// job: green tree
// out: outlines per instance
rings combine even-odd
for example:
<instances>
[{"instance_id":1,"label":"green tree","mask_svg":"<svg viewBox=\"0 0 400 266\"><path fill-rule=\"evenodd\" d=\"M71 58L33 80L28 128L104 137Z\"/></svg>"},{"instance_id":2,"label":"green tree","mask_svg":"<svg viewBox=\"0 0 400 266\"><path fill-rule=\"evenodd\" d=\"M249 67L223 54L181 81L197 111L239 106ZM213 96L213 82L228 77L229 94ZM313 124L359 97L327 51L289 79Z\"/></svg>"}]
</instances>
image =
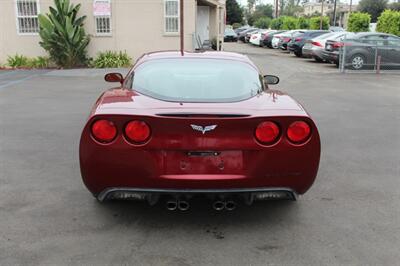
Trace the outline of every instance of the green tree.
<instances>
[{"instance_id":1,"label":"green tree","mask_svg":"<svg viewBox=\"0 0 400 266\"><path fill-rule=\"evenodd\" d=\"M252 12L256 3L256 0L247 0L247 5L249 13L253 13Z\"/></svg>"},{"instance_id":2,"label":"green tree","mask_svg":"<svg viewBox=\"0 0 400 266\"><path fill-rule=\"evenodd\" d=\"M76 5L70 4L69 0L54 0L55 8L50 7L50 12L45 15L39 14L40 29L39 33L41 40L40 45L50 54L50 58L59 66L68 68L72 67L85 65L87 61L87 53L86 49L89 43L89 36L84 32L83 23L86 17L86 16L78 17L78 12L80 8L80 4Z\"/></svg>"},{"instance_id":3,"label":"green tree","mask_svg":"<svg viewBox=\"0 0 400 266\"><path fill-rule=\"evenodd\" d=\"M396 2L389 4L388 8L391 10L400 11L400 2Z\"/></svg>"},{"instance_id":4,"label":"green tree","mask_svg":"<svg viewBox=\"0 0 400 266\"><path fill-rule=\"evenodd\" d=\"M377 31L387 33L394 34L400 36L400 11L386 10L385 10L378 19L377 27Z\"/></svg>"},{"instance_id":5,"label":"green tree","mask_svg":"<svg viewBox=\"0 0 400 266\"><path fill-rule=\"evenodd\" d=\"M265 5L263 4L259 5L257 5L254 12L251 14L249 14L247 18L249 25L253 25L259 18L264 17L268 17L272 18L273 16L274 10L272 5L268 4Z\"/></svg>"},{"instance_id":6,"label":"green tree","mask_svg":"<svg viewBox=\"0 0 400 266\"><path fill-rule=\"evenodd\" d=\"M242 23L243 19L243 11L241 7L239 5L236 0L227 0L226 3L226 18L227 24L231 25L235 23Z\"/></svg>"},{"instance_id":7,"label":"green tree","mask_svg":"<svg viewBox=\"0 0 400 266\"><path fill-rule=\"evenodd\" d=\"M316 30L320 29L321 23L321 17L313 17L311 18L310 19L310 27L308 27L312 30ZM322 20L322 29L325 30L329 29L329 24L330 20L328 16L324 16Z\"/></svg>"},{"instance_id":8,"label":"green tree","mask_svg":"<svg viewBox=\"0 0 400 266\"><path fill-rule=\"evenodd\" d=\"M261 17L257 19L254 24L257 28L264 29L268 29L270 26L271 22L271 18L267 17Z\"/></svg>"},{"instance_id":9,"label":"green tree","mask_svg":"<svg viewBox=\"0 0 400 266\"><path fill-rule=\"evenodd\" d=\"M282 10L281 14L287 16L295 16L304 10L300 4L300 0L285 0L283 1L282 1L284 6Z\"/></svg>"},{"instance_id":10,"label":"green tree","mask_svg":"<svg viewBox=\"0 0 400 266\"><path fill-rule=\"evenodd\" d=\"M363 13L369 13L371 16L371 22L376 22L381 13L388 7L388 0L360 0L358 10Z\"/></svg>"},{"instance_id":11,"label":"green tree","mask_svg":"<svg viewBox=\"0 0 400 266\"><path fill-rule=\"evenodd\" d=\"M371 20L371 15L367 13L355 12L351 14L348 20L348 25L347 30L350 32L365 32L369 31L369 27Z\"/></svg>"},{"instance_id":12,"label":"green tree","mask_svg":"<svg viewBox=\"0 0 400 266\"><path fill-rule=\"evenodd\" d=\"M297 20L296 28L297 27L299 29L308 29L310 27L310 23L309 19L303 17L299 17Z\"/></svg>"}]
</instances>

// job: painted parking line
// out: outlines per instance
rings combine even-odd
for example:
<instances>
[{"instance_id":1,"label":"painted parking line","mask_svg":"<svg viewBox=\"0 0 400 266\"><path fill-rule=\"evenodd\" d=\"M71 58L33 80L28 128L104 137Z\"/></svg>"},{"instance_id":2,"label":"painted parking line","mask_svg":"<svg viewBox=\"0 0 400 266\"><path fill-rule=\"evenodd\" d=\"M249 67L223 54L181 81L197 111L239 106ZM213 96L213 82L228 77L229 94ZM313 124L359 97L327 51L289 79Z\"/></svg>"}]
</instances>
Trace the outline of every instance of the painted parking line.
<instances>
[{"instance_id":1,"label":"painted parking line","mask_svg":"<svg viewBox=\"0 0 400 266\"><path fill-rule=\"evenodd\" d=\"M40 75L38 74L35 74L22 78L8 82L4 84L0 85L0 89L6 88L7 87L11 85L17 84L21 82L25 81L31 78Z\"/></svg>"}]
</instances>

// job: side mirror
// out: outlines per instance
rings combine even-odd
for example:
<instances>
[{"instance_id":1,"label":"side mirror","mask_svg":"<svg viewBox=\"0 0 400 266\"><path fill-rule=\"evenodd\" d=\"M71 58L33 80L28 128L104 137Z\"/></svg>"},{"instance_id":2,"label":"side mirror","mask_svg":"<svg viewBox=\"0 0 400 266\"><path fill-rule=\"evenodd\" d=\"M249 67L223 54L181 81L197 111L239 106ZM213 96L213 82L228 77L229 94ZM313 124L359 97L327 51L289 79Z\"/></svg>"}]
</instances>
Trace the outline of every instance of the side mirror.
<instances>
[{"instance_id":1,"label":"side mirror","mask_svg":"<svg viewBox=\"0 0 400 266\"><path fill-rule=\"evenodd\" d=\"M123 74L117 73L107 73L104 77L105 81L108 82L118 82L122 84L124 80L123 76L121 75Z\"/></svg>"},{"instance_id":2,"label":"side mirror","mask_svg":"<svg viewBox=\"0 0 400 266\"><path fill-rule=\"evenodd\" d=\"M272 75L264 75L264 79L265 83L270 85L274 85L278 84L280 80L279 77Z\"/></svg>"}]
</instances>

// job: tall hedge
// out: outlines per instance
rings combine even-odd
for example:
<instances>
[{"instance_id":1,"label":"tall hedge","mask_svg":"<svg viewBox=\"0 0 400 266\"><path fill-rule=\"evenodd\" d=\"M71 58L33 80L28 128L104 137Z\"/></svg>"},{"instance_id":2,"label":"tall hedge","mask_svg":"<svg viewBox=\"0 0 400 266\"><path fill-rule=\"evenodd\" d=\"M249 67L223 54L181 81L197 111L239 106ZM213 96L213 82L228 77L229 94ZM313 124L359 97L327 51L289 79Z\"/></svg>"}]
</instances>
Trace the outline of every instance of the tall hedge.
<instances>
[{"instance_id":1,"label":"tall hedge","mask_svg":"<svg viewBox=\"0 0 400 266\"><path fill-rule=\"evenodd\" d=\"M267 17L262 17L258 18L254 23L254 26L261 29L268 29L270 26L271 22L271 18Z\"/></svg>"},{"instance_id":2,"label":"tall hedge","mask_svg":"<svg viewBox=\"0 0 400 266\"><path fill-rule=\"evenodd\" d=\"M400 36L400 11L386 10L379 16L377 26L377 31L380 32L388 33L393 34Z\"/></svg>"},{"instance_id":3,"label":"tall hedge","mask_svg":"<svg viewBox=\"0 0 400 266\"><path fill-rule=\"evenodd\" d=\"M279 17L277 18L276 18L272 20L270 25L271 29L280 30L282 27L283 21L283 17Z\"/></svg>"},{"instance_id":4,"label":"tall hedge","mask_svg":"<svg viewBox=\"0 0 400 266\"><path fill-rule=\"evenodd\" d=\"M351 14L348 20L348 24L347 31L352 32L367 32L369 31L369 27L371 20L371 15L367 13L355 12Z\"/></svg>"},{"instance_id":5,"label":"tall hedge","mask_svg":"<svg viewBox=\"0 0 400 266\"><path fill-rule=\"evenodd\" d=\"M319 16L315 17L312 17L310 20L310 27L308 27L312 30L316 30L320 29L320 27L321 17ZM329 25L330 21L329 17L325 16L324 16L322 20L322 29L325 30L329 29Z\"/></svg>"},{"instance_id":6,"label":"tall hedge","mask_svg":"<svg viewBox=\"0 0 400 266\"><path fill-rule=\"evenodd\" d=\"M297 20L296 28L297 27L299 29L308 29L310 27L310 23L309 19L303 17L299 17Z\"/></svg>"},{"instance_id":7,"label":"tall hedge","mask_svg":"<svg viewBox=\"0 0 400 266\"><path fill-rule=\"evenodd\" d=\"M291 30L296 29L297 25L297 20L296 18L287 16L288 17L283 17L283 21L281 29L286 30Z\"/></svg>"}]
</instances>

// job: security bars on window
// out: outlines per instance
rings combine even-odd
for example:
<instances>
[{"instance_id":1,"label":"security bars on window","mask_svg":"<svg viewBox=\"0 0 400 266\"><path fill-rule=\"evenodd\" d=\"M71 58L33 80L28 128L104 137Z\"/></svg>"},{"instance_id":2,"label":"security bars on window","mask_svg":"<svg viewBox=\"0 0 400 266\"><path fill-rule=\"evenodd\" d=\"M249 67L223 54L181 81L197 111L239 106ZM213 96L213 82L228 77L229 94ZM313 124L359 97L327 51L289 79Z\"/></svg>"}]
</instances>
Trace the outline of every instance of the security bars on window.
<instances>
[{"instance_id":1,"label":"security bars on window","mask_svg":"<svg viewBox=\"0 0 400 266\"><path fill-rule=\"evenodd\" d=\"M96 25L96 34L101 35L109 35L111 34L111 30L110 21L111 20L110 16L97 16L95 17Z\"/></svg>"},{"instance_id":2,"label":"security bars on window","mask_svg":"<svg viewBox=\"0 0 400 266\"><path fill-rule=\"evenodd\" d=\"M16 6L17 28L18 34L35 34L39 32L39 28L38 15L39 11L38 0L15 0Z\"/></svg>"},{"instance_id":3,"label":"security bars on window","mask_svg":"<svg viewBox=\"0 0 400 266\"><path fill-rule=\"evenodd\" d=\"M165 28L165 33L169 34L170 33L178 33L179 31L179 0L165 0L164 3L164 8Z\"/></svg>"}]
</instances>

